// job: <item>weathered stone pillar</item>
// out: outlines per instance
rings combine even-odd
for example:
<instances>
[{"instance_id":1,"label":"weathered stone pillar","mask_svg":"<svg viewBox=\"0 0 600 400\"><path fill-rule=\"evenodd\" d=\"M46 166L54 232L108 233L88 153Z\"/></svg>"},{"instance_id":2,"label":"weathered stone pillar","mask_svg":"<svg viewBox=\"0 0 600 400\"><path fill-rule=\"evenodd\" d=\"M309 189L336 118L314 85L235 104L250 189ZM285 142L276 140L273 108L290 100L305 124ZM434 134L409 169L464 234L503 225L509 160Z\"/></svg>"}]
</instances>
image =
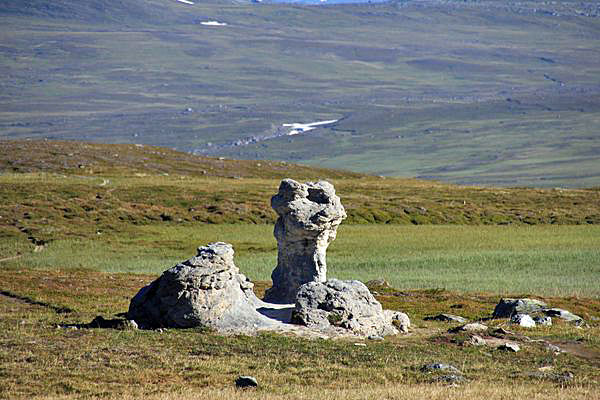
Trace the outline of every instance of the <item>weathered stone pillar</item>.
<instances>
[{"instance_id":1,"label":"weathered stone pillar","mask_svg":"<svg viewBox=\"0 0 600 400\"><path fill-rule=\"evenodd\" d=\"M290 179L286 179L281 182L278 193L271 200L271 206L277 213L279 217L275 225L274 234L278 243L278 263L272 274L273 286L265 293L265 301L276 303L295 303L298 289L302 285L309 282L326 282L326 250L330 242L335 239L337 228L346 216L344 208L332 185L325 181L302 184Z\"/></svg>"}]
</instances>

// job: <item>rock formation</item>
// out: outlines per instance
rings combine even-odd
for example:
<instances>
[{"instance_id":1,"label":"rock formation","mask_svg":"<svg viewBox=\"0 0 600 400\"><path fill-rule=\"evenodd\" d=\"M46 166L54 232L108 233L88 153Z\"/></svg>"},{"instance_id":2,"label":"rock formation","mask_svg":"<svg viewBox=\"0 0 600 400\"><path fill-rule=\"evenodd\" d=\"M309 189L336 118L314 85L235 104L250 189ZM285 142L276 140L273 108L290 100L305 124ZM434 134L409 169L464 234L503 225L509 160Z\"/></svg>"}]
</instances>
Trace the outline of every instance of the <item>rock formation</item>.
<instances>
[{"instance_id":1,"label":"rock formation","mask_svg":"<svg viewBox=\"0 0 600 400\"><path fill-rule=\"evenodd\" d=\"M170 327L182 328L197 327L210 327L222 332L247 332L271 327L278 322L267 317L256 310L265 305L253 293L253 284L244 276L234 264L233 259L234 251L230 244L219 242L199 248L196 256L169 269L149 285L141 289L131 301L127 318L134 320L143 328Z\"/></svg>"},{"instance_id":2,"label":"rock formation","mask_svg":"<svg viewBox=\"0 0 600 400\"><path fill-rule=\"evenodd\" d=\"M365 285L358 281L326 280L325 252L330 242L335 238L337 228L346 215L332 185L326 182L301 184L289 179L281 181L278 194L271 199L272 206L279 215L274 234L278 241L278 264L272 274L273 287L265 294L270 303L259 300L253 292L253 285L234 264L232 246L224 242L213 243L199 248L196 256L167 270L157 279L139 291L131 301L127 317L143 329L169 327L179 328L208 327L223 333L253 333L263 330L298 333L303 335L322 337L345 335L363 336L382 341L384 336L407 331L411 321L405 313L384 310Z\"/></svg>"},{"instance_id":3,"label":"rock formation","mask_svg":"<svg viewBox=\"0 0 600 400\"><path fill-rule=\"evenodd\" d=\"M295 303L298 288L302 285L309 282L324 282L326 278L326 250L330 242L335 239L337 228L346 216L344 208L332 185L324 181L302 184L290 179L286 179L281 182L278 192L271 200L271 206L277 213L279 217L275 225L274 234L278 243L278 263L272 274L273 287L268 290L265 296L265 301L276 303Z\"/></svg>"},{"instance_id":4,"label":"rock formation","mask_svg":"<svg viewBox=\"0 0 600 400\"><path fill-rule=\"evenodd\" d=\"M292 316L292 322L323 331L338 331L363 336L385 336L399 333L394 324L403 331L407 330L410 323L407 316L403 313L388 311L384 312L381 305L373 296L365 285L358 281L344 281L332 279L325 282L312 282L302 285L298 291L295 309Z\"/></svg>"}]
</instances>

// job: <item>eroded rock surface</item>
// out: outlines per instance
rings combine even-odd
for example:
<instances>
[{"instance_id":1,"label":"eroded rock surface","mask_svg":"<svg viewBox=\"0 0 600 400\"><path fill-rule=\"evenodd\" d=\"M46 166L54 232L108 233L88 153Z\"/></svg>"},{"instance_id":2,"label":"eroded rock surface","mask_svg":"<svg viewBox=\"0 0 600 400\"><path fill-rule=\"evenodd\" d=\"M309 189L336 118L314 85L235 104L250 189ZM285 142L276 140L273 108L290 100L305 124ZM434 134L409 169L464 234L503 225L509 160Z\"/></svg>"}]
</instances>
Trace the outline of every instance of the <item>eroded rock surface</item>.
<instances>
[{"instance_id":1,"label":"eroded rock surface","mask_svg":"<svg viewBox=\"0 0 600 400\"><path fill-rule=\"evenodd\" d=\"M504 298L497 304L494 310L493 315L494 318L509 318L516 314L527 314L540 311L546 307L546 303L539 300L527 298L516 299L510 298Z\"/></svg>"},{"instance_id":2,"label":"eroded rock surface","mask_svg":"<svg viewBox=\"0 0 600 400\"><path fill-rule=\"evenodd\" d=\"M199 248L196 256L169 269L149 285L141 289L131 301L127 318L134 320L144 328L168 327L185 328L194 327L210 327L222 332L249 332L274 326L279 322L256 311L265 305L253 293L253 285L236 267L233 260L234 252L230 244L218 242Z\"/></svg>"},{"instance_id":3,"label":"eroded rock surface","mask_svg":"<svg viewBox=\"0 0 600 400\"><path fill-rule=\"evenodd\" d=\"M383 336L397 334L398 332L392 321L397 320L399 329L408 329L409 322L406 314L395 312L384 312L381 305L373 296L365 285L359 281L344 281L332 279L325 282L310 282L301 286L298 292L292 322L306 326L310 328L326 332L331 331L339 331L346 332L361 336Z\"/></svg>"},{"instance_id":4,"label":"eroded rock surface","mask_svg":"<svg viewBox=\"0 0 600 400\"><path fill-rule=\"evenodd\" d=\"M278 243L278 263L272 274L273 287L268 290L265 295L265 301L276 303L294 303L300 286L309 282L326 282L326 250L329 244L335 239L337 228L346 216L344 208L330 183L323 181L302 184L290 179L286 179L281 182L278 192L271 200L271 206L279 216L274 229L274 234Z\"/></svg>"}]
</instances>

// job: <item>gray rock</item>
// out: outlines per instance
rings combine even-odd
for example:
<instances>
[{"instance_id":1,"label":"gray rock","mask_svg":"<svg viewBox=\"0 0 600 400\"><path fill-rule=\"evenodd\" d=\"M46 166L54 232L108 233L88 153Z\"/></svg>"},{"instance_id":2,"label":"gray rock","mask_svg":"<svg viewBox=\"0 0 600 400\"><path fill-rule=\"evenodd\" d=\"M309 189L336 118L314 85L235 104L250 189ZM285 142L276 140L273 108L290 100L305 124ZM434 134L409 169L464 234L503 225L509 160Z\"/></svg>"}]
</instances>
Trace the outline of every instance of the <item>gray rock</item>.
<instances>
[{"instance_id":1,"label":"gray rock","mask_svg":"<svg viewBox=\"0 0 600 400\"><path fill-rule=\"evenodd\" d=\"M389 310L384 310L384 315L387 321L391 321L392 325L397 328L400 332L404 333L408 333L408 331L411 325L408 315L402 312Z\"/></svg>"},{"instance_id":2,"label":"gray rock","mask_svg":"<svg viewBox=\"0 0 600 400\"><path fill-rule=\"evenodd\" d=\"M442 313L435 316L429 316L424 318L424 320L429 321L429 320L447 322L451 322L466 323L468 320L465 318L458 316L450 314L446 314Z\"/></svg>"},{"instance_id":3,"label":"gray rock","mask_svg":"<svg viewBox=\"0 0 600 400\"><path fill-rule=\"evenodd\" d=\"M572 381L574 377L574 374L570 372L558 373L543 371L537 371L531 372L525 375L537 379L550 380L559 383L566 383Z\"/></svg>"},{"instance_id":4,"label":"gray rock","mask_svg":"<svg viewBox=\"0 0 600 400\"><path fill-rule=\"evenodd\" d=\"M475 346L483 346L487 344L486 340L484 339L480 336L476 335L472 335L468 341L466 342L469 344Z\"/></svg>"},{"instance_id":5,"label":"gray rock","mask_svg":"<svg viewBox=\"0 0 600 400\"><path fill-rule=\"evenodd\" d=\"M390 288L390 286L388 282L384 279L383 278L379 278L377 279L371 280L365 283L366 286L370 288L380 288L378 287Z\"/></svg>"},{"instance_id":6,"label":"gray rock","mask_svg":"<svg viewBox=\"0 0 600 400\"><path fill-rule=\"evenodd\" d=\"M561 351L563 350L559 347L551 343L546 342L545 345L546 349L556 354L563 352Z\"/></svg>"},{"instance_id":7,"label":"gray rock","mask_svg":"<svg viewBox=\"0 0 600 400\"><path fill-rule=\"evenodd\" d=\"M563 309L557 308L548 308L543 310L543 311L547 316L560 318L569 322L583 322L583 318L568 311Z\"/></svg>"},{"instance_id":8,"label":"gray rock","mask_svg":"<svg viewBox=\"0 0 600 400\"><path fill-rule=\"evenodd\" d=\"M548 316L537 316L533 318L533 319L536 324L542 326L552 326L552 318Z\"/></svg>"},{"instance_id":9,"label":"gray rock","mask_svg":"<svg viewBox=\"0 0 600 400\"><path fill-rule=\"evenodd\" d=\"M142 328L176 327L176 328L209 327L221 332L250 332L273 326L277 321L263 315L256 310L264 304L253 293L253 284L238 270L233 261L234 251L230 244L219 242L199 248L196 256L167 270L156 280L139 291L131 301L127 318L136 321Z\"/></svg>"},{"instance_id":10,"label":"gray rock","mask_svg":"<svg viewBox=\"0 0 600 400\"><path fill-rule=\"evenodd\" d=\"M257 379L251 376L239 376L235 381L235 383L236 387L240 388L257 387L258 385Z\"/></svg>"},{"instance_id":11,"label":"gray rock","mask_svg":"<svg viewBox=\"0 0 600 400\"><path fill-rule=\"evenodd\" d=\"M432 363L424 365L420 369L420 371L423 372L427 373L441 371L447 371L462 374L462 372L457 368L449 364L441 363Z\"/></svg>"},{"instance_id":12,"label":"gray rock","mask_svg":"<svg viewBox=\"0 0 600 400\"><path fill-rule=\"evenodd\" d=\"M510 342L508 342L498 346L499 351L500 350L508 351L512 352L516 352L520 351L520 348L518 344Z\"/></svg>"},{"instance_id":13,"label":"gray rock","mask_svg":"<svg viewBox=\"0 0 600 400\"><path fill-rule=\"evenodd\" d=\"M474 333L479 332L484 332L488 330L488 326L485 325L480 323L474 322L475 323L471 323L451 329L450 330L451 333L464 332L470 332Z\"/></svg>"},{"instance_id":14,"label":"gray rock","mask_svg":"<svg viewBox=\"0 0 600 400\"><path fill-rule=\"evenodd\" d=\"M496 306L493 313L493 318L509 318L516 314L525 314L540 311L547 306L545 303L539 300L527 298L515 299L507 298L501 300Z\"/></svg>"},{"instance_id":15,"label":"gray rock","mask_svg":"<svg viewBox=\"0 0 600 400\"><path fill-rule=\"evenodd\" d=\"M366 336L384 336L398 333L391 320L390 315L383 312L381 304L376 300L365 285L359 281L344 281L332 279L325 282L312 282L302 285L298 292L292 322L310 327L321 331L343 330L355 335Z\"/></svg>"},{"instance_id":16,"label":"gray rock","mask_svg":"<svg viewBox=\"0 0 600 400\"><path fill-rule=\"evenodd\" d=\"M274 234L278 243L278 261L277 266L272 273L273 286L265 293L265 301L276 303L294 303L300 285L311 282L326 282L326 250L331 241L335 239L338 226L346 217L346 213L332 185L326 181L312 182L302 184L290 179L286 179L281 182L278 192L271 200L271 206L279 216L275 225Z\"/></svg>"},{"instance_id":17,"label":"gray rock","mask_svg":"<svg viewBox=\"0 0 600 400\"><path fill-rule=\"evenodd\" d=\"M511 322L525 328L531 328L536 326L535 322L531 316L527 314L516 314L511 318Z\"/></svg>"}]
</instances>

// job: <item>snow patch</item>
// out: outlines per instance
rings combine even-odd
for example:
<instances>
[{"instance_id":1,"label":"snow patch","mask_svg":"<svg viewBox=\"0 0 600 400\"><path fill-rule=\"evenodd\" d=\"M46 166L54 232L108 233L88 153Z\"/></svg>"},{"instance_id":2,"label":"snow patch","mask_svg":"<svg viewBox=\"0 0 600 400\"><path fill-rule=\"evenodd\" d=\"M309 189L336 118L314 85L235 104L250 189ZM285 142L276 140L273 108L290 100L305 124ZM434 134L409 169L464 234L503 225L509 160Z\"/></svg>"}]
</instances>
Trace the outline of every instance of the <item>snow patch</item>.
<instances>
[{"instance_id":1,"label":"snow patch","mask_svg":"<svg viewBox=\"0 0 600 400\"><path fill-rule=\"evenodd\" d=\"M201 25L208 26L226 26L227 24L227 23L215 21L205 21L201 22Z\"/></svg>"},{"instance_id":2,"label":"snow patch","mask_svg":"<svg viewBox=\"0 0 600 400\"><path fill-rule=\"evenodd\" d=\"M329 120L325 121L320 121L306 124L298 123L282 124L283 127L289 127L292 129L286 134L289 136L295 135L313 130L320 126L329 125L339 121L340 120Z\"/></svg>"}]
</instances>

